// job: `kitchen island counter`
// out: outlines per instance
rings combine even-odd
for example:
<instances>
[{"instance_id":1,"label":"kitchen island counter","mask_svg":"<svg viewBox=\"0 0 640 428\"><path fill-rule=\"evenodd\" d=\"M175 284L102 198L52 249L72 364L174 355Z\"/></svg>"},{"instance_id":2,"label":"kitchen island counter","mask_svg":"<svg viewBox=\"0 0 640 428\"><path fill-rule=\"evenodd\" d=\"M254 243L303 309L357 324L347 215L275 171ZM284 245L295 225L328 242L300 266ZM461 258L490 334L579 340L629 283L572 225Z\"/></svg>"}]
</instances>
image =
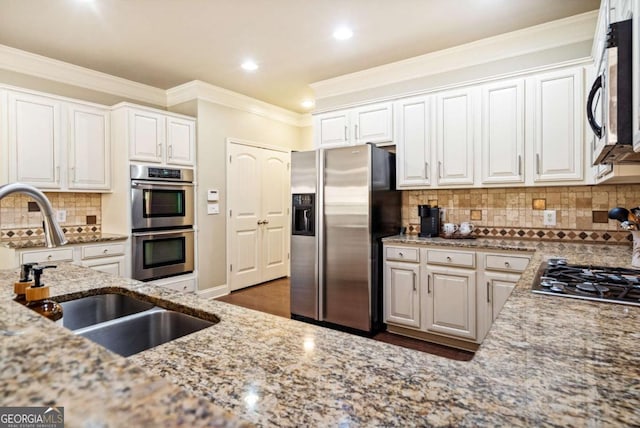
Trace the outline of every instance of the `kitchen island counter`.
<instances>
[{"instance_id":1,"label":"kitchen island counter","mask_svg":"<svg viewBox=\"0 0 640 428\"><path fill-rule=\"evenodd\" d=\"M198 314L219 316L219 324L125 359L111 353L9 301L17 270L0 272L0 342L1 405L63 405L71 427L87 421L104 421L118 426L118 421L151 421L154 416L161 425L233 423L247 421L264 426L436 425L441 426L640 425L640 307L583 301L533 294L530 290L533 277L543 259L564 255L570 262L630 267L630 246L543 243L521 245L535 251L529 265L474 358L468 362L460 362L255 311L96 272L70 264L46 272L46 282L60 301L106 290L142 295L161 305L186 308ZM88 408L84 403L93 397L98 405Z\"/></svg>"}]
</instances>

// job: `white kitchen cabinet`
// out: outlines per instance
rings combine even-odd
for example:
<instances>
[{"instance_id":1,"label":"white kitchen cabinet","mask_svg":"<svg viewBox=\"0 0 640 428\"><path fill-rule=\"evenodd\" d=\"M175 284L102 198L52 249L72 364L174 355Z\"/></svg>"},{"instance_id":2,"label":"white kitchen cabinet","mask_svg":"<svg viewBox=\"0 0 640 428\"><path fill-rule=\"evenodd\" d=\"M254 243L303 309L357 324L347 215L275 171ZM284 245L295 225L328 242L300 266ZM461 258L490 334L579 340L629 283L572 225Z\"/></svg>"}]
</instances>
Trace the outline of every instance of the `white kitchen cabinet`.
<instances>
[{"instance_id":1,"label":"white kitchen cabinet","mask_svg":"<svg viewBox=\"0 0 640 428\"><path fill-rule=\"evenodd\" d=\"M474 109L475 87L463 89L443 92L436 94L436 145L437 167L437 185L474 185L474 150L475 138Z\"/></svg>"},{"instance_id":2,"label":"white kitchen cabinet","mask_svg":"<svg viewBox=\"0 0 640 428\"><path fill-rule=\"evenodd\" d=\"M632 2L632 13L633 17L632 28L632 47L633 51L632 68L632 82L635 82L632 86L633 96L633 117L632 121L633 129L633 147L636 152L640 152L640 84L637 82L640 82L640 1L636 0Z\"/></svg>"},{"instance_id":3,"label":"white kitchen cabinet","mask_svg":"<svg viewBox=\"0 0 640 428\"><path fill-rule=\"evenodd\" d=\"M397 177L397 188L425 187L430 185L432 174L431 170L432 136L431 103L432 97L425 96L400 100L394 104L395 119L395 130Z\"/></svg>"},{"instance_id":4,"label":"white kitchen cabinet","mask_svg":"<svg viewBox=\"0 0 640 428\"><path fill-rule=\"evenodd\" d=\"M111 153L110 130L110 113L107 109L78 104L68 104L67 111L69 120L68 183L69 189L96 189L109 190L111 181Z\"/></svg>"},{"instance_id":5,"label":"white kitchen cabinet","mask_svg":"<svg viewBox=\"0 0 640 428\"><path fill-rule=\"evenodd\" d=\"M533 171L533 184L545 185L554 183L571 181L578 182L583 180L584 125L584 104L583 67L577 67L537 75L527 80L528 105L527 124L528 140L532 142L533 152L530 157L530 166Z\"/></svg>"},{"instance_id":6,"label":"white kitchen cabinet","mask_svg":"<svg viewBox=\"0 0 640 428\"><path fill-rule=\"evenodd\" d=\"M189 274L182 275L150 281L148 283L168 289L185 293L195 293L196 289L196 276L194 272Z\"/></svg>"},{"instance_id":7,"label":"white kitchen cabinet","mask_svg":"<svg viewBox=\"0 0 640 428\"><path fill-rule=\"evenodd\" d=\"M124 277L125 267L125 257L110 257L108 258L103 258L84 261L81 264L86 267L99 271L120 277Z\"/></svg>"},{"instance_id":8,"label":"white kitchen cabinet","mask_svg":"<svg viewBox=\"0 0 640 428\"><path fill-rule=\"evenodd\" d=\"M456 268L435 267L429 266L427 270L427 286L426 309L423 313L423 328L428 331L472 340L476 340L476 293L475 270Z\"/></svg>"},{"instance_id":9,"label":"white kitchen cabinet","mask_svg":"<svg viewBox=\"0 0 640 428\"><path fill-rule=\"evenodd\" d=\"M62 187L60 169L62 135L62 120L61 116L62 104L60 100L33 94L14 91L9 91L6 98L8 104L6 109L8 116L9 181L26 183L42 189L58 189Z\"/></svg>"},{"instance_id":10,"label":"white kitchen cabinet","mask_svg":"<svg viewBox=\"0 0 640 428\"><path fill-rule=\"evenodd\" d=\"M195 121L188 117L164 112L157 110L135 106L124 103L114 107L114 119L116 126L128 128L126 134L128 139L129 155L129 160L150 163L191 166L195 165Z\"/></svg>"},{"instance_id":11,"label":"white kitchen cabinet","mask_svg":"<svg viewBox=\"0 0 640 428\"><path fill-rule=\"evenodd\" d=\"M393 139L393 119L391 103L378 103L363 106L356 108L322 113L314 116L314 137L316 148L327 148L358 144L373 143L390 143Z\"/></svg>"},{"instance_id":12,"label":"white kitchen cabinet","mask_svg":"<svg viewBox=\"0 0 640 428\"><path fill-rule=\"evenodd\" d=\"M482 183L487 184L514 183L524 183L523 161L525 144L524 123L525 100L524 95L524 79L519 79L505 81L500 81L482 86L481 135Z\"/></svg>"},{"instance_id":13,"label":"white kitchen cabinet","mask_svg":"<svg viewBox=\"0 0 640 428\"><path fill-rule=\"evenodd\" d=\"M30 184L43 190L61 190L106 191L110 190L111 178L111 168L109 110L105 107L93 104L74 102L70 100L36 93L10 90L6 92L7 131L9 160L8 180Z\"/></svg>"},{"instance_id":14,"label":"white kitchen cabinet","mask_svg":"<svg viewBox=\"0 0 640 428\"><path fill-rule=\"evenodd\" d=\"M404 326L420 328L420 296L419 292L420 266L418 263L411 263L386 261L384 271L384 314L385 322L389 322Z\"/></svg>"}]
</instances>

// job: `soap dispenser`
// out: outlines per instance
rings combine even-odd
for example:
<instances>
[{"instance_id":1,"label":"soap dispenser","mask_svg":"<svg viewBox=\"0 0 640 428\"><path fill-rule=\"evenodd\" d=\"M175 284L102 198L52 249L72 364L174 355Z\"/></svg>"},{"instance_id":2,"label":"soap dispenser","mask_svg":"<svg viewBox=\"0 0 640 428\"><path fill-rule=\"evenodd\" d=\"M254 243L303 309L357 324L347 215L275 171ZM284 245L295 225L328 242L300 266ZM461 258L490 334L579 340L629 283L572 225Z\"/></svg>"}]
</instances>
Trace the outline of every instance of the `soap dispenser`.
<instances>
[{"instance_id":1,"label":"soap dispenser","mask_svg":"<svg viewBox=\"0 0 640 428\"><path fill-rule=\"evenodd\" d=\"M41 281L41 276L45 268L54 268L57 266L45 266L41 267L33 267L34 284L26 289L26 293L27 307L35 311L53 321L62 325L63 310L61 304L49 299L50 295L49 287L44 285Z\"/></svg>"},{"instance_id":2,"label":"soap dispenser","mask_svg":"<svg viewBox=\"0 0 640 428\"><path fill-rule=\"evenodd\" d=\"M19 281L14 283L14 292L16 295L14 301L19 303L25 305L27 304L26 297L26 289L32 285L33 283L32 279L30 278L33 267L38 265L35 263L26 263L21 266L21 275Z\"/></svg>"}]
</instances>

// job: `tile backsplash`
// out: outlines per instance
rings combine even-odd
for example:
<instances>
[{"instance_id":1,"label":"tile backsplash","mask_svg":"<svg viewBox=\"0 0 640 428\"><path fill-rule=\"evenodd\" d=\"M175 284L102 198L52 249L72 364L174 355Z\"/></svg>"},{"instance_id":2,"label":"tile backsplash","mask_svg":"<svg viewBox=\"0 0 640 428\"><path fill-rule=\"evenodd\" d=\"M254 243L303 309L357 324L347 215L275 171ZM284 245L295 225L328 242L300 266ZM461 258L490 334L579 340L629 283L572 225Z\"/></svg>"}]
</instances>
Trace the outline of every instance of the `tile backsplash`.
<instances>
[{"instance_id":1,"label":"tile backsplash","mask_svg":"<svg viewBox=\"0 0 640 428\"><path fill-rule=\"evenodd\" d=\"M60 223L65 229L76 228L83 228L88 224L97 226L101 225L101 195L92 193L45 193L55 210L66 210L66 221ZM34 199L21 194L14 194L0 200L0 229L5 237L9 231L16 233L19 231L42 228L42 214L37 211L29 211L29 204Z\"/></svg>"},{"instance_id":2,"label":"tile backsplash","mask_svg":"<svg viewBox=\"0 0 640 428\"><path fill-rule=\"evenodd\" d=\"M494 188L486 189L420 190L403 191L403 205L402 212L403 224L407 229L407 233L419 233L420 223L417 206L421 204L437 205L444 210L443 221L458 223L470 221L476 226L476 234L482 236L499 236L519 238L546 239L569 241L627 241L631 235L620 228L618 222L607 218L608 209L618 206L629 208L640 206L640 184L589 186ZM543 226L543 211L545 210L556 210L556 226Z\"/></svg>"}]
</instances>

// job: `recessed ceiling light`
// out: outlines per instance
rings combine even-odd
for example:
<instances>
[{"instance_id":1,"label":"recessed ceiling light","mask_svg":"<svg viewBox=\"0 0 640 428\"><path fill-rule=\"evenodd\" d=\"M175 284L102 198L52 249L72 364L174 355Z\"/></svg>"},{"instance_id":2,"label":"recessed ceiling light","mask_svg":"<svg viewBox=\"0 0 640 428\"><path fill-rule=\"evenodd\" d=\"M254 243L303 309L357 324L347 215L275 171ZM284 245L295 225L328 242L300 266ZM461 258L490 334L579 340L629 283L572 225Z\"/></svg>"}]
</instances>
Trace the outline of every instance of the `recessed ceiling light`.
<instances>
[{"instance_id":1,"label":"recessed ceiling light","mask_svg":"<svg viewBox=\"0 0 640 428\"><path fill-rule=\"evenodd\" d=\"M353 32L350 28L346 27L341 27L337 29L333 32L333 37L338 40L345 40L349 39L353 36Z\"/></svg>"},{"instance_id":2,"label":"recessed ceiling light","mask_svg":"<svg viewBox=\"0 0 640 428\"><path fill-rule=\"evenodd\" d=\"M312 100L306 99L308 100L303 100L301 104L303 108L312 108L315 104L316 103Z\"/></svg>"},{"instance_id":3,"label":"recessed ceiling light","mask_svg":"<svg viewBox=\"0 0 640 428\"><path fill-rule=\"evenodd\" d=\"M241 65L242 68L247 71L254 71L258 69L258 67L257 63L252 60L245 60Z\"/></svg>"}]
</instances>

